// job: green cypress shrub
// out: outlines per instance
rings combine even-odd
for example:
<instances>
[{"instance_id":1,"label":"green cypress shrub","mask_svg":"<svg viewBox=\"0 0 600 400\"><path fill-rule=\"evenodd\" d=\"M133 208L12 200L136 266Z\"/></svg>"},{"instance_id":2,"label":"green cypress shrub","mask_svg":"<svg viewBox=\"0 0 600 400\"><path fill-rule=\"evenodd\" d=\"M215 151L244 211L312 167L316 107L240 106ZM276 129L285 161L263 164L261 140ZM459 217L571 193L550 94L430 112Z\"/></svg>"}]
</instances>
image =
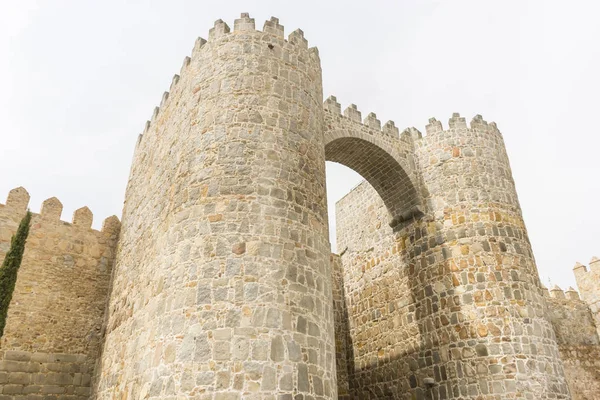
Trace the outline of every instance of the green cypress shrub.
<instances>
[{"instance_id":1,"label":"green cypress shrub","mask_svg":"<svg viewBox=\"0 0 600 400\"><path fill-rule=\"evenodd\" d=\"M26 240L29 232L31 217L29 210L22 220L15 235L11 238L11 245L0 268L0 337L3 336L9 306L15 286L17 278L17 273L22 261Z\"/></svg>"}]
</instances>

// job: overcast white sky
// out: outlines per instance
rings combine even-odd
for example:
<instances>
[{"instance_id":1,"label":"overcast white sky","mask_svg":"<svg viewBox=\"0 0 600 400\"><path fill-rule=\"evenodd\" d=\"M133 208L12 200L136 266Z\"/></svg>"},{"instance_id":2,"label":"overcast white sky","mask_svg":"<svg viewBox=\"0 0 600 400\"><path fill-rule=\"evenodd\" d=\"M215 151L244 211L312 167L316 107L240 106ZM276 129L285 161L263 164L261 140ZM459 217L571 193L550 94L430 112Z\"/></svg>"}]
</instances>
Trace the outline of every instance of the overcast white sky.
<instances>
[{"instance_id":1,"label":"overcast white sky","mask_svg":"<svg viewBox=\"0 0 600 400\"><path fill-rule=\"evenodd\" d=\"M11 188L23 186L31 193L31 209L37 213L43 200L56 195L64 204L63 219L69 221L74 210L86 204L94 211L96 228L108 215L120 215L135 140L198 36L207 37L215 19L223 18L231 27L241 11L250 13L259 29L271 15L279 17L287 33L301 27L311 46L318 45L323 65L324 97L334 93L344 108L354 102L364 114L374 111L383 122L392 118L401 129L413 125L422 131L430 116L445 122L455 110L470 119L475 113L497 122L504 135L519 196L543 282L551 281L565 287L575 284L571 269L577 259L586 265L592 255L600 255L600 196L599 127L600 59L600 4L596 1L484 1L480 0L460 1L165 1L0 1L0 203ZM344 167L328 163L328 191L330 207L362 178Z\"/></svg>"}]
</instances>

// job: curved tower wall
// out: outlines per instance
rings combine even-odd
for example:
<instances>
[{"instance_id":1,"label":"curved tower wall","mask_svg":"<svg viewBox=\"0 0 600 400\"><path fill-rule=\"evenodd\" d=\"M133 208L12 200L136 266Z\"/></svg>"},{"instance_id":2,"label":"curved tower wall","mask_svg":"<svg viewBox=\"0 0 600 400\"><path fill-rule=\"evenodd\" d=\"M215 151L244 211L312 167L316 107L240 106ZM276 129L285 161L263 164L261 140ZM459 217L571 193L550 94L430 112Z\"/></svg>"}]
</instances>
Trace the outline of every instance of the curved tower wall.
<instances>
[{"instance_id":1,"label":"curved tower wall","mask_svg":"<svg viewBox=\"0 0 600 400\"><path fill-rule=\"evenodd\" d=\"M337 236L343 270L343 289L348 317L348 326L340 325L349 332L347 344L347 369L350 392L356 398L390 398L401 399L424 398L511 398L570 399L554 333L548 321L538 275L520 209L502 136L494 124L488 124L478 115L468 127L463 118L455 114L450 120L450 129L444 130L440 122L431 119L425 138L413 129L401 134L406 139L411 132L416 171L422 183L418 190L424 214L414 216L393 227L389 227L389 206L366 181L337 203ZM374 138L382 133L373 131Z\"/></svg>"},{"instance_id":2,"label":"curved tower wall","mask_svg":"<svg viewBox=\"0 0 600 400\"><path fill-rule=\"evenodd\" d=\"M505 398L565 399L569 397L553 328L545 316L545 303L535 262L520 208L503 139L495 124L488 124L477 115L468 127L464 119L455 113L450 120L448 130L443 130L441 124L433 119L427 127L427 134L417 145L417 155L432 219L429 231L420 239L410 242L416 276L424 288L419 294L421 320L420 329L435 347L439 346L439 357L443 362L451 397L486 395L501 395Z\"/></svg>"},{"instance_id":3,"label":"curved tower wall","mask_svg":"<svg viewBox=\"0 0 600 400\"><path fill-rule=\"evenodd\" d=\"M170 94L166 94L138 144L126 196L122 231L109 307L104 350L97 383L97 398L162 398L181 395L204 399L262 399L277 395L303 394L305 398L336 399L332 296L326 204L321 69L317 50L309 47L300 30L293 32L286 41L277 18L266 22L263 31L255 31L254 20L244 14L235 23L233 32L219 19L206 41L198 39L191 58L186 58L180 77L176 76Z\"/></svg>"}]
</instances>

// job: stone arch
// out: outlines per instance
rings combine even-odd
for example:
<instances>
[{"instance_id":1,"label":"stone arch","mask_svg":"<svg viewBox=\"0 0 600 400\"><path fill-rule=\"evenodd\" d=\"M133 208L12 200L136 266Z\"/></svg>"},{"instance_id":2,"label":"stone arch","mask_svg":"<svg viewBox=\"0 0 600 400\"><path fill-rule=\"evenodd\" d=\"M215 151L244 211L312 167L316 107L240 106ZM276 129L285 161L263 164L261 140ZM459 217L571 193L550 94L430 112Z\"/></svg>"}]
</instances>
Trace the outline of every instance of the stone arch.
<instances>
[{"instance_id":1,"label":"stone arch","mask_svg":"<svg viewBox=\"0 0 600 400\"><path fill-rule=\"evenodd\" d=\"M336 123L325 124L330 128L325 130L325 160L339 163L359 173L378 193L386 206L390 216L390 224L393 228L399 223L420 216L423 212L420 201L416 175L412 156L413 148L412 143L403 143L399 137L395 138L383 134L364 125L340 117Z\"/></svg>"}]
</instances>

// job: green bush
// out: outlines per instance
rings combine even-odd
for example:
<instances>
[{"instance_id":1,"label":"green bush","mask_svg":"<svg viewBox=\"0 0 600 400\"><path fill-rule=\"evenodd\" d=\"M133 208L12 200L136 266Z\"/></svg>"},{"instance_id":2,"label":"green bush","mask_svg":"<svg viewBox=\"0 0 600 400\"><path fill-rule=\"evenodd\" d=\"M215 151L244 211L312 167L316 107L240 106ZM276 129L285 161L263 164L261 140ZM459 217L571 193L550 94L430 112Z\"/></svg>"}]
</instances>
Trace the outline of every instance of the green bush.
<instances>
[{"instance_id":1,"label":"green bush","mask_svg":"<svg viewBox=\"0 0 600 400\"><path fill-rule=\"evenodd\" d=\"M22 261L26 240L29 232L31 217L29 210L22 220L15 235L12 237L10 249L7 253L0 269L0 338L3 335L9 306L15 286L17 278L17 273Z\"/></svg>"}]
</instances>

